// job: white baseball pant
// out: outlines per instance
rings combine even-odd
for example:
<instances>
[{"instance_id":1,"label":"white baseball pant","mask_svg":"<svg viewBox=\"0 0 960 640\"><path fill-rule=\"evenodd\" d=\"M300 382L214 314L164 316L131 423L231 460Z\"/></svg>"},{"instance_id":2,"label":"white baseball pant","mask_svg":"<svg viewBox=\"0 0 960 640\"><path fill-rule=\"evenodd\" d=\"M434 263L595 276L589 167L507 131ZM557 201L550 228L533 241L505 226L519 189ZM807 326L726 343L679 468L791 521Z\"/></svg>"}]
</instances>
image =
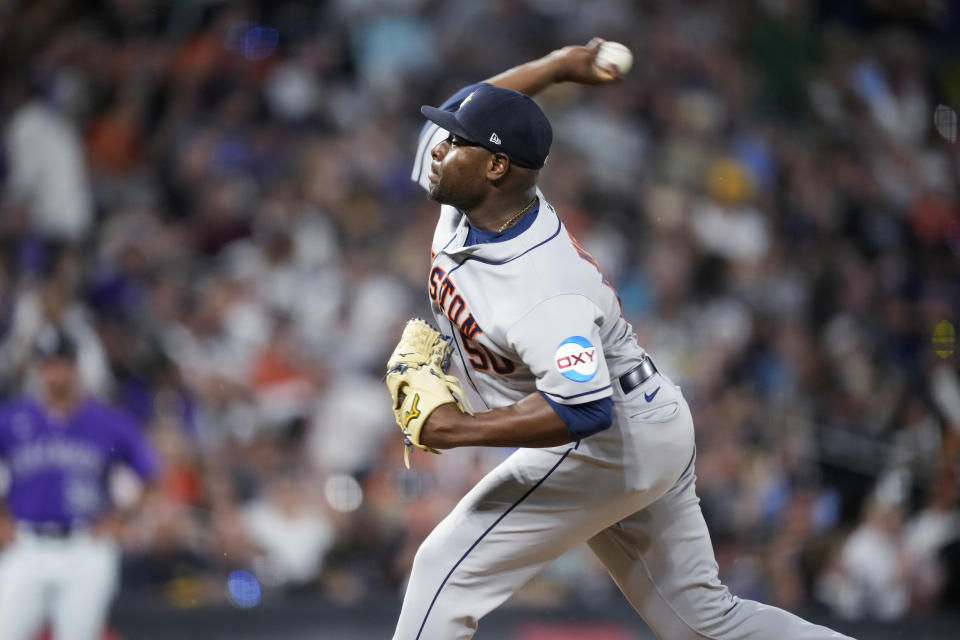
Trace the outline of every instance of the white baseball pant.
<instances>
[{"instance_id":1,"label":"white baseball pant","mask_svg":"<svg viewBox=\"0 0 960 640\"><path fill-rule=\"evenodd\" d=\"M427 538L416 555L394 640L460 640L472 638L482 617L500 605L549 562L585 541L605 566L623 593L658 637L673 640L771 640L851 640L845 636L777 608L734 597L720 581L710 539L695 491L693 421L679 388L659 372L625 397L614 384L614 425L576 445L543 449L521 449L481 480Z\"/></svg>"},{"instance_id":2,"label":"white baseball pant","mask_svg":"<svg viewBox=\"0 0 960 640\"><path fill-rule=\"evenodd\" d=\"M40 536L20 526L14 542L0 554L0 637L4 640L34 640L45 622L50 621L53 640L99 640L109 608L117 586L119 574L119 549L113 540L95 537L86 532L78 532L62 538Z\"/></svg>"}]
</instances>

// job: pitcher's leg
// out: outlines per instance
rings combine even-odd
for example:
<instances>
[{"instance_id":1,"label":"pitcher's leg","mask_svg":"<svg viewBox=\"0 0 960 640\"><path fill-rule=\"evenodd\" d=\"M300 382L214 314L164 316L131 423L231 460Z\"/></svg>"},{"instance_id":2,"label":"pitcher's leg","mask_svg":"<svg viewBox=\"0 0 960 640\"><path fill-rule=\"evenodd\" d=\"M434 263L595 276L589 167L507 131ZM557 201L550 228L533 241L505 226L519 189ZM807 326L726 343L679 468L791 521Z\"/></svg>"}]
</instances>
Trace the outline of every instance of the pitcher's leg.
<instances>
[{"instance_id":1,"label":"pitcher's leg","mask_svg":"<svg viewBox=\"0 0 960 640\"><path fill-rule=\"evenodd\" d=\"M479 619L505 601L547 563L588 538L623 515L613 515L609 505L595 499L595 509L587 497L591 489L584 480L584 462L566 453L549 450L521 450L483 479L427 538L416 555L394 640L459 640L471 638L476 631ZM601 491L604 482L602 473L598 473L597 484Z\"/></svg>"},{"instance_id":2,"label":"pitcher's leg","mask_svg":"<svg viewBox=\"0 0 960 640\"><path fill-rule=\"evenodd\" d=\"M428 537L417 551L394 638L396 640L462 640L472 638L477 629L480 618L498 606L541 569L545 561L536 562L531 557L517 567L503 567L494 549L502 549L505 542L496 527L494 518L485 528L470 522L471 518L455 513L447 517ZM491 525L495 529L483 537L484 533Z\"/></svg>"},{"instance_id":3,"label":"pitcher's leg","mask_svg":"<svg viewBox=\"0 0 960 640\"><path fill-rule=\"evenodd\" d=\"M687 639L736 640L850 640L847 636L808 622L786 611L733 596L720 581L709 535L695 491L695 477L692 463L681 479L665 496L645 509L606 529L589 541L590 547L607 568L626 597L660 638L675 640Z\"/></svg>"}]
</instances>

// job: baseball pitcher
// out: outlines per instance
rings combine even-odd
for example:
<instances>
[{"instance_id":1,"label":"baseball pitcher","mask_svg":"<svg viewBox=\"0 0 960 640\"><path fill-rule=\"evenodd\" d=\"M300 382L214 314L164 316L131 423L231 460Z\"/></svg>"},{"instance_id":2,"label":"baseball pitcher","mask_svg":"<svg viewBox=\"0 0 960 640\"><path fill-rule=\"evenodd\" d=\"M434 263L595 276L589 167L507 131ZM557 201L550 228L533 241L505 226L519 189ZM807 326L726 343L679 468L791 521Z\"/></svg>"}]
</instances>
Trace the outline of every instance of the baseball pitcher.
<instances>
[{"instance_id":1,"label":"baseball pitcher","mask_svg":"<svg viewBox=\"0 0 960 640\"><path fill-rule=\"evenodd\" d=\"M433 258L427 285L436 323L445 337L420 320L409 323L388 365L387 382L406 447L435 451L460 446L515 446L520 449L477 484L427 538L416 555L394 640L459 640L473 637L481 618L506 600L545 565L577 545L587 543L652 630L663 639L820 640L846 637L776 608L735 597L720 583L710 540L695 490L693 422L681 392L639 344L598 264L568 232L536 182L551 147L552 127L531 96L557 81L599 85L618 80L616 68L599 68L595 62L599 39L586 46L567 47L459 91L438 108L421 108L428 121L422 132L412 177L442 206L432 245ZM473 413L462 392L462 384L473 387L488 409ZM462 381L447 374L447 357L454 357L465 375Z\"/></svg>"}]
</instances>

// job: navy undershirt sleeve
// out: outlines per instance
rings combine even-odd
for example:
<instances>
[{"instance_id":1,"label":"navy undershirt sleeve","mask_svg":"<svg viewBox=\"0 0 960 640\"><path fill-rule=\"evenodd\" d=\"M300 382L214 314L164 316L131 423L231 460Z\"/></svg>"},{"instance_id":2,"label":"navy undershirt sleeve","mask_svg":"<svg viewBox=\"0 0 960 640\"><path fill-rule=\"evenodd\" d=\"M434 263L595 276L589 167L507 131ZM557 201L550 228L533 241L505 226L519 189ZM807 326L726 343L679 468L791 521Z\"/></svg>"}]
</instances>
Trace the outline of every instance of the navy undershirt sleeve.
<instances>
[{"instance_id":1,"label":"navy undershirt sleeve","mask_svg":"<svg viewBox=\"0 0 960 640\"><path fill-rule=\"evenodd\" d=\"M611 396L589 402L573 405L567 405L555 402L547 395L540 391L541 396L545 399L566 424L570 433L577 441L611 427L613 416L613 402Z\"/></svg>"}]
</instances>

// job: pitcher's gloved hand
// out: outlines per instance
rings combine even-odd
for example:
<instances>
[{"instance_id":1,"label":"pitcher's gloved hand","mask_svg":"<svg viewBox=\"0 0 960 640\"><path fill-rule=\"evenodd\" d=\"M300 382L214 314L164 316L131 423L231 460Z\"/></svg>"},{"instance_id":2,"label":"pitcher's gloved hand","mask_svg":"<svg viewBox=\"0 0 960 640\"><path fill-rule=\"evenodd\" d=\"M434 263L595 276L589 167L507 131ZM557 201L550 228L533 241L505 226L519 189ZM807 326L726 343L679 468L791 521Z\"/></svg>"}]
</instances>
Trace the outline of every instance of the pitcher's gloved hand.
<instances>
[{"instance_id":1,"label":"pitcher's gloved hand","mask_svg":"<svg viewBox=\"0 0 960 640\"><path fill-rule=\"evenodd\" d=\"M441 452L420 443L420 432L430 415L440 405L455 403L461 411L472 414L472 410L458 378L447 374L450 365L451 345L450 338L441 334L422 319L411 319L406 324L399 342L387 363L386 384L391 394L396 421L402 432L405 446L405 465L409 468L409 451L412 446L435 453Z\"/></svg>"}]
</instances>

